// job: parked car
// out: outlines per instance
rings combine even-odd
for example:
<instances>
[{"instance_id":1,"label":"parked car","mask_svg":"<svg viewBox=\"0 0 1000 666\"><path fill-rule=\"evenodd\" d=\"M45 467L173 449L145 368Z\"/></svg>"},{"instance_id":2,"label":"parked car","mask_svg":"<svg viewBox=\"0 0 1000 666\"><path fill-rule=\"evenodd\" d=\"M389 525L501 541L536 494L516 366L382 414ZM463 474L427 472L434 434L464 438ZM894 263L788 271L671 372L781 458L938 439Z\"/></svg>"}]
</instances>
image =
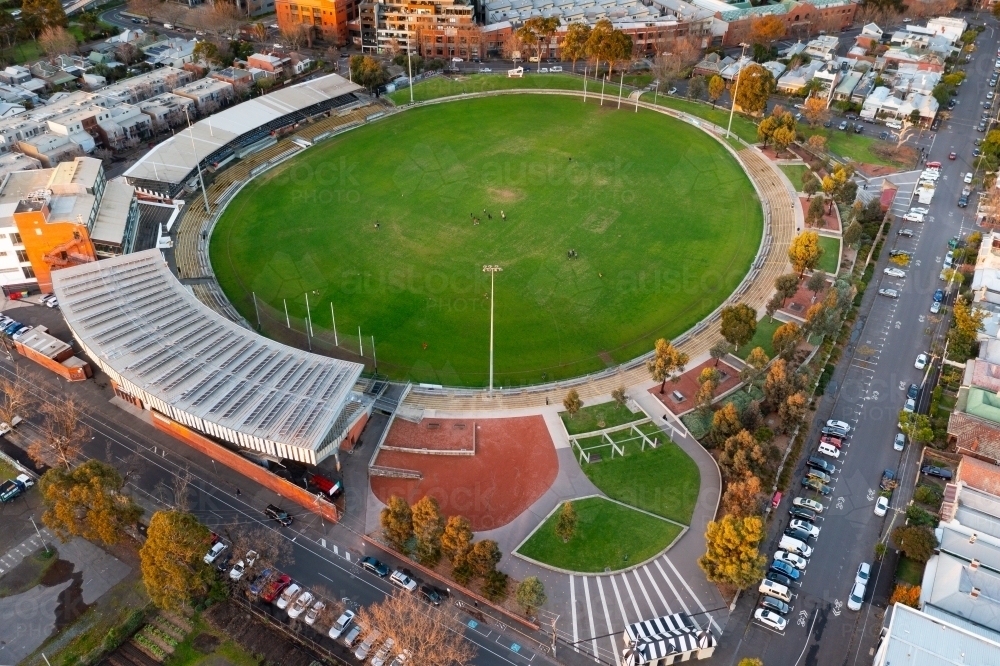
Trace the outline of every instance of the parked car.
<instances>
[{"instance_id":1,"label":"parked car","mask_svg":"<svg viewBox=\"0 0 1000 666\"><path fill-rule=\"evenodd\" d=\"M823 505L819 501L801 497L795 497L792 502L793 506L805 508L818 513L822 513L824 509Z\"/></svg>"},{"instance_id":2,"label":"parked car","mask_svg":"<svg viewBox=\"0 0 1000 666\"><path fill-rule=\"evenodd\" d=\"M789 527L784 530L783 535L794 539L803 542L808 542L810 538L810 534L801 530L796 529Z\"/></svg>"},{"instance_id":3,"label":"parked car","mask_svg":"<svg viewBox=\"0 0 1000 666\"><path fill-rule=\"evenodd\" d=\"M10 501L25 493L28 489L34 485L34 481L26 474L20 474L14 479L8 480L0 484L0 503L5 503Z\"/></svg>"},{"instance_id":4,"label":"parked car","mask_svg":"<svg viewBox=\"0 0 1000 666\"><path fill-rule=\"evenodd\" d=\"M841 448L843 442L842 438L832 435L823 434L820 438L820 443L829 445L837 448Z\"/></svg>"},{"instance_id":5,"label":"parked car","mask_svg":"<svg viewBox=\"0 0 1000 666\"><path fill-rule=\"evenodd\" d=\"M859 611L860 610L864 600L866 589L866 585L859 583L854 583L847 605L848 609L855 611Z\"/></svg>"},{"instance_id":6,"label":"parked car","mask_svg":"<svg viewBox=\"0 0 1000 666\"><path fill-rule=\"evenodd\" d=\"M362 558L360 565L365 569L383 578L389 575L390 571L388 567L375 558L370 556Z\"/></svg>"},{"instance_id":7,"label":"parked car","mask_svg":"<svg viewBox=\"0 0 1000 666\"><path fill-rule=\"evenodd\" d=\"M789 611L789 606L784 602L778 599L768 596L763 596L760 600L760 608L774 612L783 615L787 614Z\"/></svg>"},{"instance_id":8,"label":"parked car","mask_svg":"<svg viewBox=\"0 0 1000 666\"><path fill-rule=\"evenodd\" d=\"M879 483L880 490L890 490L894 488L896 484L895 478L896 476L895 471L890 469L885 469Z\"/></svg>"},{"instance_id":9,"label":"parked car","mask_svg":"<svg viewBox=\"0 0 1000 666\"><path fill-rule=\"evenodd\" d=\"M796 518L812 522L816 519L816 515L812 510L794 506L789 509L789 515Z\"/></svg>"},{"instance_id":10,"label":"parked car","mask_svg":"<svg viewBox=\"0 0 1000 666\"><path fill-rule=\"evenodd\" d=\"M863 561L859 566L856 575L855 582L860 583L866 586L870 576L871 570L871 565Z\"/></svg>"},{"instance_id":11,"label":"parked car","mask_svg":"<svg viewBox=\"0 0 1000 666\"><path fill-rule=\"evenodd\" d=\"M780 550L775 553L774 558L777 561L781 561L794 567L799 570L804 570L809 562L806 559L799 555L781 550Z\"/></svg>"},{"instance_id":12,"label":"parked car","mask_svg":"<svg viewBox=\"0 0 1000 666\"><path fill-rule=\"evenodd\" d=\"M440 606L443 597L437 589L429 585L422 585L420 588L420 593L427 602L435 606Z\"/></svg>"},{"instance_id":13,"label":"parked car","mask_svg":"<svg viewBox=\"0 0 1000 666\"><path fill-rule=\"evenodd\" d=\"M770 567L771 571L777 572L782 574L793 580L798 580L801 574L800 574L799 570L787 563L777 560L776 560L771 563Z\"/></svg>"},{"instance_id":14,"label":"parked car","mask_svg":"<svg viewBox=\"0 0 1000 666\"><path fill-rule=\"evenodd\" d=\"M897 235L907 237L914 237L914 230L907 228L902 228L897 231Z\"/></svg>"},{"instance_id":15,"label":"parked car","mask_svg":"<svg viewBox=\"0 0 1000 666\"><path fill-rule=\"evenodd\" d=\"M808 466L822 471L828 474L835 474L837 470L835 465L821 458L811 456L807 461Z\"/></svg>"},{"instance_id":16,"label":"parked car","mask_svg":"<svg viewBox=\"0 0 1000 666\"><path fill-rule=\"evenodd\" d=\"M838 129L842 131L846 131L848 128L848 122L844 121L843 121L838 125Z\"/></svg>"},{"instance_id":17,"label":"parked car","mask_svg":"<svg viewBox=\"0 0 1000 666\"><path fill-rule=\"evenodd\" d=\"M228 546L220 541L215 543L204 557L203 559L206 564L213 564L221 554Z\"/></svg>"},{"instance_id":18,"label":"parked car","mask_svg":"<svg viewBox=\"0 0 1000 666\"><path fill-rule=\"evenodd\" d=\"M883 271L885 275L896 278L905 278L906 274L903 270L895 268L890 267L886 267Z\"/></svg>"},{"instance_id":19,"label":"parked car","mask_svg":"<svg viewBox=\"0 0 1000 666\"><path fill-rule=\"evenodd\" d=\"M351 648L357 641L364 628L359 625L355 624L343 635L343 642L346 647Z\"/></svg>"},{"instance_id":20,"label":"parked car","mask_svg":"<svg viewBox=\"0 0 1000 666\"><path fill-rule=\"evenodd\" d=\"M824 443L820 443L817 449L817 453L836 459L840 458L840 450L836 447L832 445Z\"/></svg>"},{"instance_id":21,"label":"parked car","mask_svg":"<svg viewBox=\"0 0 1000 666\"><path fill-rule=\"evenodd\" d=\"M261 599L268 603L273 603L292 582L291 577L286 574L282 574L269 582L264 588L260 595Z\"/></svg>"},{"instance_id":22,"label":"parked car","mask_svg":"<svg viewBox=\"0 0 1000 666\"><path fill-rule=\"evenodd\" d=\"M309 609L306 614L304 620L308 626L313 626L321 613L322 613L326 606L322 600L317 600Z\"/></svg>"},{"instance_id":23,"label":"parked car","mask_svg":"<svg viewBox=\"0 0 1000 666\"><path fill-rule=\"evenodd\" d=\"M929 476L933 476L945 480L951 480L953 477L953 473L949 470L936 466L930 465L926 465L921 468L921 473Z\"/></svg>"},{"instance_id":24,"label":"parked car","mask_svg":"<svg viewBox=\"0 0 1000 666\"><path fill-rule=\"evenodd\" d=\"M897 451L903 451L905 444L905 435L902 433L897 433L894 439L893 448Z\"/></svg>"},{"instance_id":25,"label":"parked car","mask_svg":"<svg viewBox=\"0 0 1000 666\"><path fill-rule=\"evenodd\" d=\"M936 302L943 302L945 295L943 289L937 289L933 295L933 300Z\"/></svg>"},{"instance_id":26,"label":"parked car","mask_svg":"<svg viewBox=\"0 0 1000 666\"><path fill-rule=\"evenodd\" d=\"M236 581L240 580L248 569L252 567L257 557L256 551L250 550L243 559L239 560L233 567L229 575L232 580Z\"/></svg>"},{"instance_id":27,"label":"parked car","mask_svg":"<svg viewBox=\"0 0 1000 666\"><path fill-rule=\"evenodd\" d=\"M276 603L276 608L283 610L287 608L297 597L302 591L302 587L296 583L292 583L287 586L278 599Z\"/></svg>"},{"instance_id":28,"label":"parked car","mask_svg":"<svg viewBox=\"0 0 1000 666\"><path fill-rule=\"evenodd\" d=\"M846 422L838 420L827 420L825 427L829 429L842 432L844 436L845 435L849 434L851 430L851 426Z\"/></svg>"},{"instance_id":29,"label":"parked car","mask_svg":"<svg viewBox=\"0 0 1000 666\"><path fill-rule=\"evenodd\" d=\"M807 533L814 538L818 537L820 530L820 528L808 521L800 519L792 519L790 522L790 527Z\"/></svg>"},{"instance_id":30,"label":"parked car","mask_svg":"<svg viewBox=\"0 0 1000 666\"><path fill-rule=\"evenodd\" d=\"M958 201L957 205L959 206L957 207L963 208L967 207L969 202L969 197L967 196L961 196Z\"/></svg>"},{"instance_id":31,"label":"parked car","mask_svg":"<svg viewBox=\"0 0 1000 666\"><path fill-rule=\"evenodd\" d=\"M911 207L909 212L919 213L917 214L925 215L929 214L929 209L925 207Z\"/></svg>"},{"instance_id":32,"label":"parked car","mask_svg":"<svg viewBox=\"0 0 1000 666\"><path fill-rule=\"evenodd\" d=\"M923 218L924 216L918 213L908 212L901 217L904 221L921 223L924 221Z\"/></svg>"},{"instance_id":33,"label":"parked car","mask_svg":"<svg viewBox=\"0 0 1000 666\"><path fill-rule=\"evenodd\" d=\"M347 609L330 628L328 634L330 638L335 640L341 636L352 623L355 617L355 613Z\"/></svg>"},{"instance_id":34,"label":"parked car","mask_svg":"<svg viewBox=\"0 0 1000 666\"><path fill-rule=\"evenodd\" d=\"M832 491L830 487L815 479L806 477L801 480L801 486L814 490L824 495L830 495Z\"/></svg>"},{"instance_id":35,"label":"parked car","mask_svg":"<svg viewBox=\"0 0 1000 666\"><path fill-rule=\"evenodd\" d=\"M389 657L394 646L394 641L391 637L386 639L386 640L371 659L371 666L385 666L386 662Z\"/></svg>"},{"instance_id":36,"label":"parked car","mask_svg":"<svg viewBox=\"0 0 1000 666\"><path fill-rule=\"evenodd\" d=\"M874 510L874 514L879 517L884 517L888 511L889 503L889 498L883 495L879 495L876 501L876 504Z\"/></svg>"},{"instance_id":37,"label":"parked car","mask_svg":"<svg viewBox=\"0 0 1000 666\"><path fill-rule=\"evenodd\" d=\"M953 160L957 159L957 153L953 151L948 154L948 158L949 160Z\"/></svg>"},{"instance_id":38,"label":"parked car","mask_svg":"<svg viewBox=\"0 0 1000 666\"><path fill-rule=\"evenodd\" d=\"M298 617L308 609L314 600L314 595L307 590L302 592L288 608L288 614L289 618L294 619Z\"/></svg>"},{"instance_id":39,"label":"parked car","mask_svg":"<svg viewBox=\"0 0 1000 666\"><path fill-rule=\"evenodd\" d=\"M928 357L926 353L922 353L918 355L915 361L914 367L919 370L923 370L926 366L928 361Z\"/></svg>"},{"instance_id":40,"label":"parked car","mask_svg":"<svg viewBox=\"0 0 1000 666\"><path fill-rule=\"evenodd\" d=\"M362 662L366 660L373 647L377 643L381 636L381 632L377 629L372 629L370 633L365 637L354 653L355 658Z\"/></svg>"},{"instance_id":41,"label":"parked car","mask_svg":"<svg viewBox=\"0 0 1000 666\"><path fill-rule=\"evenodd\" d=\"M829 475L819 470L809 466L806 470L807 477L812 479L816 479L823 483L829 483L831 479Z\"/></svg>"},{"instance_id":42,"label":"parked car","mask_svg":"<svg viewBox=\"0 0 1000 666\"><path fill-rule=\"evenodd\" d=\"M758 608L755 612L754 616L757 621L774 630L783 632L786 625L786 620L776 613L770 610L762 608Z\"/></svg>"},{"instance_id":43,"label":"parked car","mask_svg":"<svg viewBox=\"0 0 1000 666\"><path fill-rule=\"evenodd\" d=\"M934 301L931 305L929 310L932 314L936 314L940 312L942 308L942 303Z\"/></svg>"},{"instance_id":44,"label":"parked car","mask_svg":"<svg viewBox=\"0 0 1000 666\"><path fill-rule=\"evenodd\" d=\"M914 413L916 404L914 399L907 399L904 404L903 408L903 412Z\"/></svg>"},{"instance_id":45,"label":"parked car","mask_svg":"<svg viewBox=\"0 0 1000 666\"><path fill-rule=\"evenodd\" d=\"M783 585L787 587L791 586L792 580L788 577L778 572L773 571L769 571L765 577L766 579L779 584Z\"/></svg>"},{"instance_id":46,"label":"parked car","mask_svg":"<svg viewBox=\"0 0 1000 666\"><path fill-rule=\"evenodd\" d=\"M416 591L417 586L416 582L411 578L402 572L397 570L390 575L390 582L394 585L410 592Z\"/></svg>"},{"instance_id":47,"label":"parked car","mask_svg":"<svg viewBox=\"0 0 1000 666\"><path fill-rule=\"evenodd\" d=\"M877 291L879 295L895 299L899 298L899 293L897 290L889 288L881 288Z\"/></svg>"},{"instance_id":48,"label":"parked car","mask_svg":"<svg viewBox=\"0 0 1000 666\"><path fill-rule=\"evenodd\" d=\"M276 572L273 568L266 568L252 581L249 587L249 593L253 596L259 596L269 581Z\"/></svg>"},{"instance_id":49,"label":"parked car","mask_svg":"<svg viewBox=\"0 0 1000 666\"><path fill-rule=\"evenodd\" d=\"M912 399L916 399L919 395L920 389L918 385L914 383L911 383L908 388L907 393L907 397Z\"/></svg>"}]
</instances>

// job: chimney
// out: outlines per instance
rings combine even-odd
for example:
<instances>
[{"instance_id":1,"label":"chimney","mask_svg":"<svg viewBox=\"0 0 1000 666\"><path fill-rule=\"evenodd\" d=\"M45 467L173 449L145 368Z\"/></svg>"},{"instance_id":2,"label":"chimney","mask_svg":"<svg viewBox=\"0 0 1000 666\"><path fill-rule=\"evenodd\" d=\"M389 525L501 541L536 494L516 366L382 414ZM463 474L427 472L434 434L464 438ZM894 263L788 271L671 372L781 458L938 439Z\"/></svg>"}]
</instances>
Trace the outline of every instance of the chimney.
<instances>
[{"instance_id":1,"label":"chimney","mask_svg":"<svg viewBox=\"0 0 1000 666\"><path fill-rule=\"evenodd\" d=\"M977 587L973 587L970 593L971 598L975 599L979 597L980 595L980 589Z\"/></svg>"},{"instance_id":2,"label":"chimney","mask_svg":"<svg viewBox=\"0 0 1000 666\"><path fill-rule=\"evenodd\" d=\"M973 571L978 570L979 566L980 566L980 562L979 560L974 558L970 563L970 569Z\"/></svg>"}]
</instances>

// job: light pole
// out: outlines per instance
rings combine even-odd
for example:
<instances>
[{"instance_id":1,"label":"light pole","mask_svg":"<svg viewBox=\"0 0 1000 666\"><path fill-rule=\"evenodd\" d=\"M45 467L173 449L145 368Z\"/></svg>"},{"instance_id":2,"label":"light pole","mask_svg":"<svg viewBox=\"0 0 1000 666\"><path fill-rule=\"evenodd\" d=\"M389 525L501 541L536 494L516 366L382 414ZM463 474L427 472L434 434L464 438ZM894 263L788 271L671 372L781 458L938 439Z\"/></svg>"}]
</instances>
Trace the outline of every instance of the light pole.
<instances>
[{"instance_id":1,"label":"light pole","mask_svg":"<svg viewBox=\"0 0 1000 666\"><path fill-rule=\"evenodd\" d=\"M742 67L740 67L736 75L736 82L734 85L731 103L731 111L728 123L726 135L727 141L730 137L730 134L736 102L736 97L741 76ZM740 60L737 64L740 64L745 56L746 49L749 45L746 43L741 43L742 49Z\"/></svg>"},{"instance_id":2,"label":"light pole","mask_svg":"<svg viewBox=\"0 0 1000 666\"><path fill-rule=\"evenodd\" d=\"M494 370L494 282L495 274L504 270L498 265L485 265L482 272L488 272L491 276L490 311L490 348L489 353L490 357L489 366L489 396L492 398Z\"/></svg>"}]
</instances>

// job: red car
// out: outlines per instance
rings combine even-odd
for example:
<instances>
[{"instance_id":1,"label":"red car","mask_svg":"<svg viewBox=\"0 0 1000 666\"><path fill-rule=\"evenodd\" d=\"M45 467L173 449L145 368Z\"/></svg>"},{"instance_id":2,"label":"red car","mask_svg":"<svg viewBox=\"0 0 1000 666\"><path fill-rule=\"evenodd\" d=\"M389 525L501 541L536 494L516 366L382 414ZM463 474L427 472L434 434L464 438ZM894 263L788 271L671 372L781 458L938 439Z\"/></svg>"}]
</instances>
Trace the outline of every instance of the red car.
<instances>
[{"instance_id":1,"label":"red car","mask_svg":"<svg viewBox=\"0 0 1000 666\"><path fill-rule=\"evenodd\" d=\"M957 154L954 152L950 152L948 156L949 161L950 160L954 160L957 158Z\"/></svg>"},{"instance_id":2,"label":"red car","mask_svg":"<svg viewBox=\"0 0 1000 666\"><path fill-rule=\"evenodd\" d=\"M842 447L842 441L840 438L828 435L823 435L825 436L821 436L820 441L822 443L829 444L839 449Z\"/></svg>"},{"instance_id":3,"label":"red car","mask_svg":"<svg viewBox=\"0 0 1000 666\"><path fill-rule=\"evenodd\" d=\"M270 582L266 588L261 592L261 599L267 603L271 603L291 584L292 580L290 576L286 574L282 575Z\"/></svg>"}]
</instances>

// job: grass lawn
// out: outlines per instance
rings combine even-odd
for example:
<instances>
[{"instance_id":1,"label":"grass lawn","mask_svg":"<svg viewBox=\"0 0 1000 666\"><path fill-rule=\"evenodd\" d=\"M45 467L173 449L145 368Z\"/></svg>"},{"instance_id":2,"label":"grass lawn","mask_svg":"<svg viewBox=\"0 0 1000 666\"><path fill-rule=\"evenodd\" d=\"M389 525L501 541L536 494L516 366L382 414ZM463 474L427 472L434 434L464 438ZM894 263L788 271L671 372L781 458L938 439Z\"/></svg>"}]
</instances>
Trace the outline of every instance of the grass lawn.
<instances>
[{"instance_id":1,"label":"grass lawn","mask_svg":"<svg viewBox=\"0 0 1000 666\"><path fill-rule=\"evenodd\" d=\"M0 459L0 482L10 479L16 478L20 473L16 468L11 465L4 459Z\"/></svg>"},{"instance_id":2,"label":"grass lawn","mask_svg":"<svg viewBox=\"0 0 1000 666\"><path fill-rule=\"evenodd\" d=\"M703 416L699 411L695 410L682 416L681 420L695 438L700 440L708 434L711 426L713 412ZM762 389L755 385L749 393L744 388L733 393L714 405L717 410L726 404L733 403L740 412L753 400L761 401L764 396Z\"/></svg>"},{"instance_id":3,"label":"grass lawn","mask_svg":"<svg viewBox=\"0 0 1000 666\"><path fill-rule=\"evenodd\" d=\"M761 205L740 165L701 130L652 112L622 112L568 98L518 95L462 101L414 109L334 138L258 178L229 204L211 239L212 266L231 301L250 320L254 320L254 292L263 318L284 326L283 302L300 322L306 315L305 293L309 292L313 329L330 337L332 303L344 349L356 350L358 341L347 333L362 328L366 349L375 337L380 371L393 377L449 385L486 386L488 379L490 280L481 267L498 263L504 271L496 276L495 384L507 387L576 376L631 359L651 349L657 337L674 338L706 316L737 287L754 259L763 228Z\"/></svg>"},{"instance_id":4,"label":"grass lawn","mask_svg":"<svg viewBox=\"0 0 1000 666\"><path fill-rule=\"evenodd\" d=\"M416 102L462 94L515 89L541 89L584 90L584 81L583 77L566 74L538 74L530 73L526 70L524 78L508 78L505 72L494 74L475 74L459 76L436 76L413 85L413 95ZM390 93L389 98L397 105L409 103L410 97L409 88ZM620 86L609 82L605 88L605 95L612 95L617 98ZM587 86L589 91L594 92L595 82L591 79ZM623 95L629 94L627 88Z\"/></svg>"},{"instance_id":5,"label":"grass lawn","mask_svg":"<svg viewBox=\"0 0 1000 666\"><path fill-rule=\"evenodd\" d=\"M901 556L898 562L896 573L896 579L902 582L905 582L911 585L917 586L921 585L925 566L924 564L903 556Z\"/></svg>"},{"instance_id":6,"label":"grass lawn","mask_svg":"<svg viewBox=\"0 0 1000 666\"><path fill-rule=\"evenodd\" d=\"M756 330L754 336L749 343L739 349L735 354L738 357L745 360L754 348L761 347L770 358L774 356L772 340L774 332L784 323L776 319L772 320L766 316L758 321Z\"/></svg>"},{"instance_id":7,"label":"grass lawn","mask_svg":"<svg viewBox=\"0 0 1000 666\"><path fill-rule=\"evenodd\" d=\"M6 62L13 64L19 64L40 59L44 54L42 49L38 42L31 40L27 40L18 43L11 47L0 50L0 57Z\"/></svg>"},{"instance_id":8,"label":"grass lawn","mask_svg":"<svg viewBox=\"0 0 1000 666\"><path fill-rule=\"evenodd\" d=\"M624 83L626 86L630 86L638 88L643 88L651 83L654 77L651 73L646 73L644 74L631 74L633 75L626 74L624 78Z\"/></svg>"},{"instance_id":9,"label":"grass lawn","mask_svg":"<svg viewBox=\"0 0 1000 666\"><path fill-rule=\"evenodd\" d=\"M819 261L817 268L831 275L836 275L839 268L840 239L823 236L819 236L819 245L823 250L823 254Z\"/></svg>"},{"instance_id":10,"label":"grass lawn","mask_svg":"<svg viewBox=\"0 0 1000 666\"><path fill-rule=\"evenodd\" d=\"M706 120L714 124L724 128L728 126L729 118L729 110L718 107L714 108L709 104L702 103L666 95L656 95L650 92L642 94L641 100L645 102L653 103L655 97L656 103ZM737 114L733 116L732 132L748 142L757 143L757 127L755 123L743 116Z\"/></svg>"},{"instance_id":11,"label":"grass lawn","mask_svg":"<svg viewBox=\"0 0 1000 666\"><path fill-rule=\"evenodd\" d=\"M568 433L572 435L604 429L640 420L647 419L646 415L641 412L634 414L627 408L613 401L582 408L572 418L566 411L559 413ZM598 425L601 421L605 425Z\"/></svg>"},{"instance_id":12,"label":"grass lawn","mask_svg":"<svg viewBox=\"0 0 1000 666\"><path fill-rule=\"evenodd\" d=\"M802 191L802 180L803 174L809 171L808 167L804 165L778 165L781 170L791 182L797 191Z\"/></svg>"},{"instance_id":13,"label":"grass lawn","mask_svg":"<svg viewBox=\"0 0 1000 666\"><path fill-rule=\"evenodd\" d=\"M193 627L193 631L176 647L174 653L164 662L166 666L197 666L201 664L212 665L226 664L232 666L257 666L261 661L252 655L226 636L212 629L198 614L189 620ZM206 653L198 650L194 645L195 639L204 634L211 635L218 639L216 646L210 651ZM206 639L202 638L203 644Z\"/></svg>"},{"instance_id":14,"label":"grass lawn","mask_svg":"<svg viewBox=\"0 0 1000 666\"><path fill-rule=\"evenodd\" d=\"M664 433L651 424L641 427L647 434L660 437L661 444L657 449L648 448L639 453L639 444L635 440L627 447L625 456L612 458L605 456L601 462L583 465L583 470L590 480L609 497L630 505L683 524L689 524L700 486L700 475L696 464L682 449L672 442L666 441Z\"/></svg>"},{"instance_id":15,"label":"grass lawn","mask_svg":"<svg viewBox=\"0 0 1000 666\"><path fill-rule=\"evenodd\" d=\"M572 502L578 517L576 532L566 544L555 533L558 512L549 517L524 545L518 551L521 555L567 570L590 573L621 569L651 558L668 546L681 531L680 527L598 497L579 500Z\"/></svg>"},{"instance_id":16,"label":"grass lawn","mask_svg":"<svg viewBox=\"0 0 1000 666\"><path fill-rule=\"evenodd\" d=\"M819 134L827 138L827 150L833 154L863 163L896 166L905 166L879 156L871 147L879 143L878 137L837 130L836 127L828 128L819 127L814 129L804 126L800 126L807 140L812 135Z\"/></svg>"}]
</instances>

